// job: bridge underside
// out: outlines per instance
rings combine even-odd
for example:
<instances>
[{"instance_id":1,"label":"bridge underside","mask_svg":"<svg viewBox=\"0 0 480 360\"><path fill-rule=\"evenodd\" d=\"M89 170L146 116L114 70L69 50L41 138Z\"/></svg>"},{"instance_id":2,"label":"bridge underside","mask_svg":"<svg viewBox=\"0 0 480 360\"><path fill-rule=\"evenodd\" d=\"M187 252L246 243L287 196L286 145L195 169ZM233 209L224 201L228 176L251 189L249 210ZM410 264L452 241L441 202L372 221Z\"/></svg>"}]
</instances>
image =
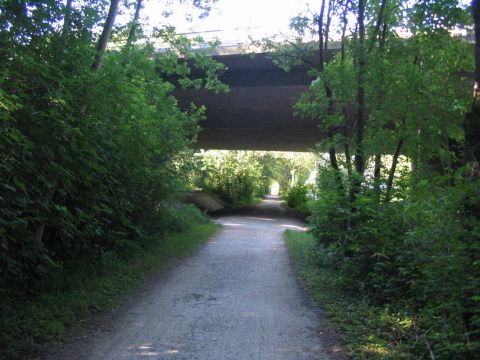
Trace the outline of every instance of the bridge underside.
<instances>
[{"instance_id":1,"label":"bridge underside","mask_svg":"<svg viewBox=\"0 0 480 360\"><path fill-rule=\"evenodd\" d=\"M318 143L323 135L317 130L313 131L307 130L290 130L276 129L278 130L262 129L205 129L199 136L198 141L195 147L199 149L248 150L279 151L291 151L300 152L309 151L315 148L315 144Z\"/></svg>"},{"instance_id":2,"label":"bridge underside","mask_svg":"<svg viewBox=\"0 0 480 360\"><path fill-rule=\"evenodd\" d=\"M197 147L204 149L273 150L280 151L306 151L313 148L325 136L318 128L318 121L310 119L304 119L294 116L292 107L303 93L307 90L312 80L306 73L306 69L301 67L294 68L287 73L277 67L263 54L258 54L254 57L243 55L234 55L218 56L217 60L225 63L228 69L220 79L230 86L229 93L215 94L210 91L189 89L185 90L177 90L175 94L181 106L186 108L192 102L198 105L205 105L207 118L204 122L200 124L203 129L199 136Z\"/></svg>"}]
</instances>

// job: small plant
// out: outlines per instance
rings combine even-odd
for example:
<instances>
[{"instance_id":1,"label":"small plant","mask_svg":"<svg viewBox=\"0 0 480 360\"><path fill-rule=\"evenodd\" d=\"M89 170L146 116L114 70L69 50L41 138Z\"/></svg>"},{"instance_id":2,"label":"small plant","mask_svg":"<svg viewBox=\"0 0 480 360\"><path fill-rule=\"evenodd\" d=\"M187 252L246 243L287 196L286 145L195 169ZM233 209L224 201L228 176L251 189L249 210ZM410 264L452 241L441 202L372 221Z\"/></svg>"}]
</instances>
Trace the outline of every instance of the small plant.
<instances>
[{"instance_id":1,"label":"small plant","mask_svg":"<svg viewBox=\"0 0 480 360\"><path fill-rule=\"evenodd\" d=\"M287 205L292 208L299 210L303 212L309 212L309 187L305 185L297 184L288 188L282 196Z\"/></svg>"}]
</instances>

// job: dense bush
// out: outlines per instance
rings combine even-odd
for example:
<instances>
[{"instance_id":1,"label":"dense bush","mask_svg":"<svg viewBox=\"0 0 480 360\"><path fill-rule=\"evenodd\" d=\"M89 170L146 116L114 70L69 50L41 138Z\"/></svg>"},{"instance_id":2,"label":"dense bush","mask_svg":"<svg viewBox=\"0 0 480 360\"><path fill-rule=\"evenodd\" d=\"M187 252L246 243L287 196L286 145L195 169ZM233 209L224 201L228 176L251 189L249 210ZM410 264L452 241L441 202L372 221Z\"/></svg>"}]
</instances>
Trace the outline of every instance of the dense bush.
<instances>
[{"instance_id":1,"label":"dense bush","mask_svg":"<svg viewBox=\"0 0 480 360\"><path fill-rule=\"evenodd\" d=\"M207 191L218 195L231 206L237 207L250 203L255 199L270 193L272 184L277 181L281 190L287 190L292 180L292 172L300 182L305 182L310 176L314 168L315 156L310 153L249 151L219 151L211 150L205 152L197 153L193 162L195 171L190 172L195 175L189 180L193 185L202 188Z\"/></svg>"},{"instance_id":2,"label":"dense bush","mask_svg":"<svg viewBox=\"0 0 480 360\"><path fill-rule=\"evenodd\" d=\"M309 193L309 187L305 185L297 184L287 188L282 194L282 198L286 203L289 207L297 209L305 213L309 211L309 200L310 202Z\"/></svg>"},{"instance_id":3,"label":"dense bush","mask_svg":"<svg viewBox=\"0 0 480 360\"><path fill-rule=\"evenodd\" d=\"M367 185L365 191L358 195L354 204L342 203L336 191L326 188L319 192L319 199L315 202L310 220L312 231L324 256L330 257L331 261L321 264L342 273L342 288L353 295L367 298L371 304L405 314L411 321L407 331L398 339L412 346L411 353L421 357L429 352L428 346L439 358L469 359L480 347L479 335L480 327L480 293L479 260L480 221L466 206L465 199L479 199L479 184L467 182L462 184L459 176L457 187L449 188L429 182L417 184L415 195L397 192L397 200L389 203L378 203Z\"/></svg>"},{"instance_id":4,"label":"dense bush","mask_svg":"<svg viewBox=\"0 0 480 360\"><path fill-rule=\"evenodd\" d=\"M104 18L104 3L94 1L68 8L58 1L36 2L27 6L26 2L5 1L0 4L0 63L0 135L0 285L1 311L7 311L8 298L14 299L17 291L36 292L43 284L42 279L79 257L91 257L92 261L102 261L103 254L112 250L127 255L130 249L143 245L150 234L184 227L187 222L198 217L190 208L183 211L170 209L184 189L176 161L196 137L197 121L203 117L203 109L181 110L171 93L175 86L163 79L175 75L187 84L188 64L207 69L208 80L196 79L195 86L217 87L216 72L220 67L204 54L189 52L189 40L173 36L171 29L157 34L172 43L172 49L160 53L147 41L142 45L117 43L114 51L107 51L98 71L91 68L96 53L97 31ZM181 44L182 55L192 60L188 63L179 61L178 49ZM57 24L68 16L71 22L62 27Z\"/></svg>"},{"instance_id":5,"label":"dense bush","mask_svg":"<svg viewBox=\"0 0 480 360\"><path fill-rule=\"evenodd\" d=\"M262 178L256 162L246 151L221 151L208 153L203 156L203 166L200 176L196 179L197 185L206 191L217 195L226 202L229 206L238 207L251 203L255 197L263 195L266 187Z\"/></svg>"}]
</instances>

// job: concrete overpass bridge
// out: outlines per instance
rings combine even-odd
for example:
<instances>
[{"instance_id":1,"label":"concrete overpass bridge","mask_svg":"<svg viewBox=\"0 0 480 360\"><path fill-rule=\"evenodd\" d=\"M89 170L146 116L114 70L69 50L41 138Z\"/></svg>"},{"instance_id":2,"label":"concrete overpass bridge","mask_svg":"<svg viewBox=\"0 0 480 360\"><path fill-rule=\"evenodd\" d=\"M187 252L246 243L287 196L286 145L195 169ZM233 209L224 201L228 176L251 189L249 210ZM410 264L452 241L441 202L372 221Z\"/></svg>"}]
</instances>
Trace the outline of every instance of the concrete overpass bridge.
<instances>
[{"instance_id":1,"label":"concrete overpass bridge","mask_svg":"<svg viewBox=\"0 0 480 360\"><path fill-rule=\"evenodd\" d=\"M307 75L308 66L296 66L288 73L274 65L265 53L250 54L213 55L216 60L225 64L228 69L219 79L230 86L229 93L215 94L211 91L187 89L175 91L175 95L179 100L180 106L187 108L191 102L206 106L207 119L200 124L203 129L199 136L196 147L200 149L229 149L295 151L307 151L326 136L318 127L318 121L306 118L294 117L292 108L302 93L306 92L313 79ZM471 73L459 73L459 87L459 91L470 92L473 78ZM331 48L327 54L327 60L337 50Z\"/></svg>"},{"instance_id":2,"label":"concrete overpass bridge","mask_svg":"<svg viewBox=\"0 0 480 360\"><path fill-rule=\"evenodd\" d=\"M288 73L277 67L273 63L264 53L252 55L233 54L227 55L215 55L216 60L225 64L228 70L220 77L221 81L229 85L230 89L229 93L215 94L211 91L187 89L175 91L175 95L179 100L180 106L187 107L192 102L198 105L205 105L207 109L206 113L207 119L200 124L203 129L198 138L197 148L212 149L274 150L281 151L305 151L313 148L318 141L325 136L319 129L317 120L294 117L292 107L303 93L307 90L313 79L307 75L307 66L296 66Z\"/></svg>"}]
</instances>

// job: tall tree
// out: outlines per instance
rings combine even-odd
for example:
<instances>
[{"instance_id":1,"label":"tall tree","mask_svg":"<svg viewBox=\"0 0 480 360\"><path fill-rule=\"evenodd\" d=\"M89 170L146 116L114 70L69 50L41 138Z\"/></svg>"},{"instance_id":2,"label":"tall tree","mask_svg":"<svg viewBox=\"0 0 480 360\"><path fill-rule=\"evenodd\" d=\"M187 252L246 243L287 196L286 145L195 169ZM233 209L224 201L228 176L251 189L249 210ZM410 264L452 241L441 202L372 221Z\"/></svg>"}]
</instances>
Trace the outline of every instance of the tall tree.
<instances>
[{"instance_id":1,"label":"tall tree","mask_svg":"<svg viewBox=\"0 0 480 360\"><path fill-rule=\"evenodd\" d=\"M474 170L472 174L476 177L480 177L480 0L472 0L472 15L474 23L475 47L475 67L473 93L472 103L470 112L466 115L464 123L465 139L465 159L466 163L471 164Z\"/></svg>"},{"instance_id":2,"label":"tall tree","mask_svg":"<svg viewBox=\"0 0 480 360\"><path fill-rule=\"evenodd\" d=\"M64 20L62 28L62 35L66 35L70 30L71 26L71 20L72 6L73 0L66 0L65 10L64 15Z\"/></svg>"},{"instance_id":3,"label":"tall tree","mask_svg":"<svg viewBox=\"0 0 480 360\"><path fill-rule=\"evenodd\" d=\"M129 49L133 42L134 42L139 24L140 13L142 6L142 0L137 0L135 6L135 11L134 15L129 32L126 44L126 48Z\"/></svg>"},{"instance_id":4,"label":"tall tree","mask_svg":"<svg viewBox=\"0 0 480 360\"><path fill-rule=\"evenodd\" d=\"M94 61L91 68L95 71L99 70L102 64L107 46L111 34L115 23L115 19L118 11L118 7L120 0L111 0L107 17L104 24L103 29L97 44L96 53Z\"/></svg>"},{"instance_id":5,"label":"tall tree","mask_svg":"<svg viewBox=\"0 0 480 360\"><path fill-rule=\"evenodd\" d=\"M328 51L328 46L332 11L335 1L333 0L328 1L327 13L325 15L325 8L328 0L322 0L318 21L318 34L319 42L318 46L319 52L319 75L322 77L325 69L326 59ZM329 140L328 150L330 163L335 173L336 185L342 197L344 193L342 178L337 157L336 146L334 139L335 133L335 128L332 126L328 126L327 133ZM332 90L328 83L324 81L325 93L328 104L325 116L331 115L334 111L334 103Z\"/></svg>"},{"instance_id":6,"label":"tall tree","mask_svg":"<svg viewBox=\"0 0 480 360\"><path fill-rule=\"evenodd\" d=\"M357 15L358 31L358 43L356 47L357 77L357 107L355 129L355 170L359 175L363 176L365 168L365 158L363 141L364 137L364 131L366 118L365 97L365 70L366 66L365 49L365 4L366 0L359 0L358 3Z\"/></svg>"}]
</instances>

